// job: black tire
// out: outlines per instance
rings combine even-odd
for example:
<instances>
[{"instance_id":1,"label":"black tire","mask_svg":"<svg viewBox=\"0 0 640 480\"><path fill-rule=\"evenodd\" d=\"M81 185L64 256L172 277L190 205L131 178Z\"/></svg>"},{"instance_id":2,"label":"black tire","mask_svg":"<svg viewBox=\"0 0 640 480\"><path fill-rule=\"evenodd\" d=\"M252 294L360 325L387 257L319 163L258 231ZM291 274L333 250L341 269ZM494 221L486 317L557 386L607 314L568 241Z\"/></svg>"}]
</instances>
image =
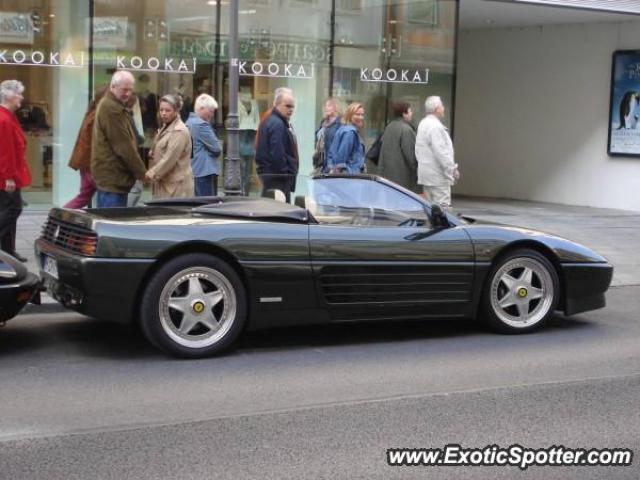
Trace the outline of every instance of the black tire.
<instances>
[{"instance_id":1,"label":"black tire","mask_svg":"<svg viewBox=\"0 0 640 480\"><path fill-rule=\"evenodd\" d=\"M481 301L481 315L492 329L501 333L512 334L529 333L542 327L553 314L556 309L560 294L560 286L558 274L552 263L542 254L534 250L524 248L511 251L502 256L496 261L488 275L485 284Z\"/></svg>"},{"instance_id":2,"label":"black tire","mask_svg":"<svg viewBox=\"0 0 640 480\"><path fill-rule=\"evenodd\" d=\"M183 358L201 358L218 354L232 345L242 330L247 317L247 297L245 289L237 273L225 262L214 256L198 253L193 253L180 256L170 260L155 273L147 285L142 296L140 322L143 333L150 343L168 354Z\"/></svg>"}]
</instances>

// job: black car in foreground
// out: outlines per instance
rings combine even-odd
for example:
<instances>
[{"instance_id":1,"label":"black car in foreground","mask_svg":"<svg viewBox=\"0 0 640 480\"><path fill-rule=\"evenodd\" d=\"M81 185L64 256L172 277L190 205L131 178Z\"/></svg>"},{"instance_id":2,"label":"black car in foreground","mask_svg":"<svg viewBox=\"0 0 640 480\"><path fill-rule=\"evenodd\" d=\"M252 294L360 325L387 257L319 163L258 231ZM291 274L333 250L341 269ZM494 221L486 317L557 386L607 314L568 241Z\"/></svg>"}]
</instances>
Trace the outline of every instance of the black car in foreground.
<instances>
[{"instance_id":1,"label":"black car in foreground","mask_svg":"<svg viewBox=\"0 0 640 480\"><path fill-rule=\"evenodd\" d=\"M517 227L484 224L445 213L413 193L376 176L317 176L298 186L295 206L264 198L228 197L153 201L142 207L86 210L52 209L35 248L43 279L50 294L66 306L93 317L124 323L138 322L150 343L175 356L195 358L215 354L230 346L244 328L253 329L284 325L373 320L479 317L501 333L525 333L541 327L556 309L568 315L603 307L614 269L604 258L586 247L552 235Z\"/></svg>"},{"instance_id":2,"label":"black car in foreground","mask_svg":"<svg viewBox=\"0 0 640 480\"><path fill-rule=\"evenodd\" d=\"M28 272L25 266L12 256L0 250L0 325L17 315L20 311L35 295L39 294L40 280L38 276L32 273Z\"/></svg>"}]
</instances>

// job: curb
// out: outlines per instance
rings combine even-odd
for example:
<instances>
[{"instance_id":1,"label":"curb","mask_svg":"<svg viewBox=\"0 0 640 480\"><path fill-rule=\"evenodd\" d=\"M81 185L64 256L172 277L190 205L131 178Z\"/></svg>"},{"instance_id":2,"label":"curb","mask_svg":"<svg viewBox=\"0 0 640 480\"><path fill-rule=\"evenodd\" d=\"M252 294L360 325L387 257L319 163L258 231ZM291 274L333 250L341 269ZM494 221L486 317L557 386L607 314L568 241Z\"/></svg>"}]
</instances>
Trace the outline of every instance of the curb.
<instances>
[{"instance_id":1,"label":"curb","mask_svg":"<svg viewBox=\"0 0 640 480\"><path fill-rule=\"evenodd\" d=\"M51 302L44 302L39 305L30 303L28 304L21 310L20 315L31 314L51 314L68 312L71 313L79 313L72 310L68 309L58 302L53 301Z\"/></svg>"}]
</instances>

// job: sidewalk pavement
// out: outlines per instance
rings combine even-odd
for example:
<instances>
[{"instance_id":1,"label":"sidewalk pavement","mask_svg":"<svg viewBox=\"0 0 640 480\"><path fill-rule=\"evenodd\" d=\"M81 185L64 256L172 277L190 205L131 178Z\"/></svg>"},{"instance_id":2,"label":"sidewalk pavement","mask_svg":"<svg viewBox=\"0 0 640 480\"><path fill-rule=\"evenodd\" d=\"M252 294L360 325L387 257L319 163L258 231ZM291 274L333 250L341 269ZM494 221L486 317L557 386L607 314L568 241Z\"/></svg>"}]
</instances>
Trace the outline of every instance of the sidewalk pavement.
<instances>
[{"instance_id":1,"label":"sidewalk pavement","mask_svg":"<svg viewBox=\"0 0 640 480\"><path fill-rule=\"evenodd\" d=\"M640 212L618 210L513 200L471 197L453 197L453 212L493 222L527 227L551 233L573 240L593 249L608 259L614 266L613 286L640 285ZM40 236L41 230L47 216L47 211L38 209L26 209L19 218L16 248L19 253L28 258L27 268L34 273L39 273L39 266L34 258L33 243ZM46 294L42 296L43 302L54 302Z\"/></svg>"}]
</instances>

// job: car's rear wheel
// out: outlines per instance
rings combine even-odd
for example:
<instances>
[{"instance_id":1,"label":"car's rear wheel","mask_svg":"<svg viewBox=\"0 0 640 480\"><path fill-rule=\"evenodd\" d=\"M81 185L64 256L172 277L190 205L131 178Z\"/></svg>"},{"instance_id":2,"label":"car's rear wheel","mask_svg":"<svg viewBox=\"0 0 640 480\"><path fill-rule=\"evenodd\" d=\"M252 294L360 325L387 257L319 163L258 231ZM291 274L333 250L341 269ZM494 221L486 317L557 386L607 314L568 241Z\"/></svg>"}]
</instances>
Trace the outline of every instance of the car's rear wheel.
<instances>
[{"instance_id":1,"label":"car's rear wheel","mask_svg":"<svg viewBox=\"0 0 640 480\"><path fill-rule=\"evenodd\" d=\"M559 284L558 275L552 263L543 255L533 250L527 249L519 249L511 252L499 259L490 271L483 294L482 303L482 315L492 328L502 333L526 333L540 328L553 314L557 306L559 295Z\"/></svg>"},{"instance_id":2,"label":"car's rear wheel","mask_svg":"<svg viewBox=\"0 0 640 480\"><path fill-rule=\"evenodd\" d=\"M200 358L217 354L230 346L240 333L246 319L247 303L245 289L236 272L225 262L213 256L204 254L188 254L170 260L159 269L151 279L144 292L141 304L141 325L145 336L153 345L170 354L186 358Z\"/></svg>"}]
</instances>

